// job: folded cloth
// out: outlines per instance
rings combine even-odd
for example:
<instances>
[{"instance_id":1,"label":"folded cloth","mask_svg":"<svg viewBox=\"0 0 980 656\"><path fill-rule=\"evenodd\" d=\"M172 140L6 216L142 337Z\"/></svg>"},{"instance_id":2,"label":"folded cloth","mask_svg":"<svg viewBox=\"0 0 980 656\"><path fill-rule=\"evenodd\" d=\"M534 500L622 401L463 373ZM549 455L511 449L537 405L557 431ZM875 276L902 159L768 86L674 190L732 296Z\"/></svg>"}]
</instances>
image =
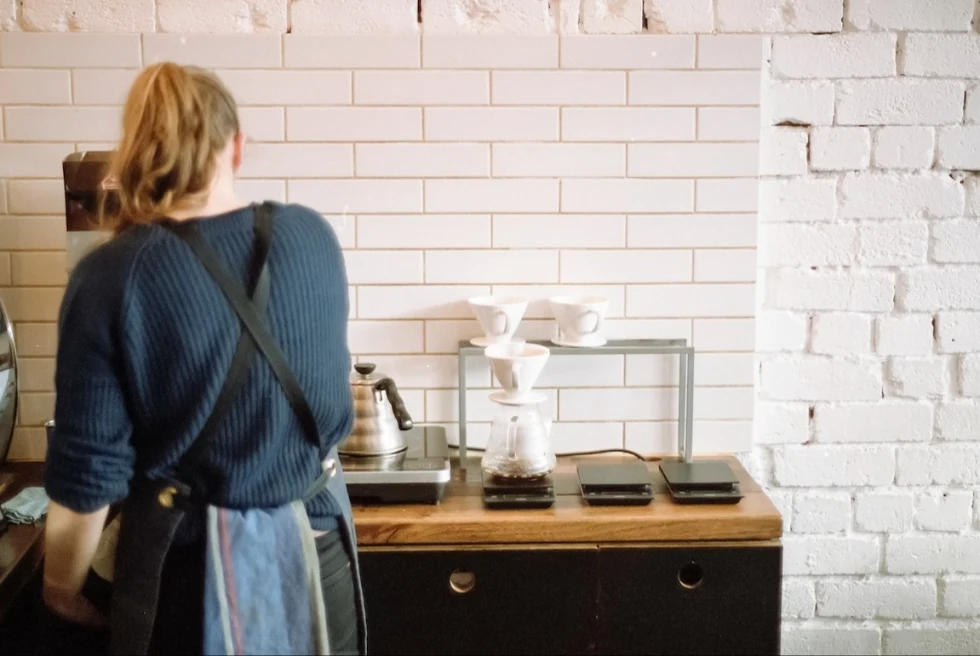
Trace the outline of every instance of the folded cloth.
<instances>
[{"instance_id":1,"label":"folded cloth","mask_svg":"<svg viewBox=\"0 0 980 656\"><path fill-rule=\"evenodd\" d=\"M13 524L31 524L37 521L46 514L48 509L49 499L43 487L28 487L8 501L0 505L0 510L6 519Z\"/></svg>"},{"instance_id":2,"label":"folded cloth","mask_svg":"<svg viewBox=\"0 0 980 656\"><path fill-rule=\"evenodd\" d=\"M208 506L204 625L204 654L329 654L326 618L315 542L302 501L272 509L235 510Z\"/></svg>"}]
</instances>

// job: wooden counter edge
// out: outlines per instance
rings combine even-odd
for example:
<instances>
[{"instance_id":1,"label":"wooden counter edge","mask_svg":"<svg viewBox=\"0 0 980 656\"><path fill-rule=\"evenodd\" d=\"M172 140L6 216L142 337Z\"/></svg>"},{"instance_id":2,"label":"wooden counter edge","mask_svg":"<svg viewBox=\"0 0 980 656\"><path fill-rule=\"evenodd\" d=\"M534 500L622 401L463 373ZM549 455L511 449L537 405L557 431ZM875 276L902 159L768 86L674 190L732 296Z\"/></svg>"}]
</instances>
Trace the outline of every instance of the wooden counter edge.
<instances>
[{"instance_id":1,"label":"wooden counter edge","mask_svg":"<svg viewBox=\"0 0 980 656\"><path fill-rule=\"evenodd\" d=\"M566 479L561 486L556 478L556 489L563 487L553 508L545 510L488 510L483 507L478 482L462 480L456 475L441 504L354 506L354 517L359 546L534 544L538 543L565 544L691 542L770 540L781 538L783 523L779 512L768 496L749 475L737 460L729 457L730 463L740 482L745 496L740 503L732 505L682 505L673 502L660 479L654 503L645 507L589 507ZM559 465L567 479L573 465L566 461Z\"/></svg>"}]
</instances>

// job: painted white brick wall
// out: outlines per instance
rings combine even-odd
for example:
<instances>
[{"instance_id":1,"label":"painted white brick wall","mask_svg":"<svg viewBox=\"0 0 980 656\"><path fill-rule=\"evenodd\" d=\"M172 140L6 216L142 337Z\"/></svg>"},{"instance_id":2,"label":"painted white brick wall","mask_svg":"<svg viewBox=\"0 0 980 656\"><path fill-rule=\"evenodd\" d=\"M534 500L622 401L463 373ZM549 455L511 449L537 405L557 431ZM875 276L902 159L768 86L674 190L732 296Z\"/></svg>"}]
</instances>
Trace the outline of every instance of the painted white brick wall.
<instances>
[{"instance_id":1,"label":"painted white brick wall","mask_svg":"<svg viewBox=\"0 0 980 656\"><path fill-rule=\"evenodd\" d=\"M574 275L576 288L612 297L616 330L625 336L680 330L703 350L698 380L717 380L697 402L725 419L706 418L697 425L698 440L730 445L730 427L753 417L740 412L752 373L740 363L754 343L759 369L749 463L785 516L784 653L975 653L980 645L980 181L980 50L975 0L421 0L224 0L202 4L183 0L24 0L0 5L0 103L4 107L0 153L0 293L17 308L25 365L26 421L39 423L50 409L54 316L64 279L57 272L63 240L56 162L72 148L96 146L115 139L115 113L102 105L108 93L117 102L139 64L192 51L195 60L222 70L245 104L245 119L260 145L242 188L252 195L304 199L330 216L349 251L355 294L353 348L361 353L386 352L382 364L408 379L409 404L425 406L427 418L453 421L452 389L440 389L453 374L452 342L470 328L458 300L492 290L545 294ZM626 419L569 423L568 440L648 446L668 443L670 422L652 422L632 391L570 389L576 419L589 421L590 408L603 404ZM699 182L691 197L702 217L636 214L651 192L678 204L688 191L662 176L664 160L696 168L710 161L725 178L744 165L757 136L760 116L758 222L742 220L755 211L755 187L738 181ZM771 35L760 108L712 106L755 104L754 79L676 88L672 70L646 70L653 53L661 69L753 67L752 54L734 46L748 35ZM756 243L760 294L754 326L700 315L706 307L752 316L752 307L714 279L747 266ZM641 360L579 364L597 380L649 385ZM15 32L171 32L189 36L77 35L71 50L55 35L38 35L27 49L7 34ZM671 41L627 40L643 30L664 35L721 34L688 50ZM712 155L661 145L671 139L731 143ZM546 309L534 303L525 327L536 335L547 331ZM19 428L21 453L29 456L40 429ZM707 276L698 292L670 280L681 274ZM568 383L571 363L557 363L552 381ZM213 36L194 42L193 33L244 33L252 36ZM651 269L642 253L667 248ZM563 39L559 55L554 33L596 35ZM573 261L598 266L594 275L569 265ZM541 179L577 179L568 189ZM473 412L486 418L477 393Z\"/></svg>"}]
</instances>

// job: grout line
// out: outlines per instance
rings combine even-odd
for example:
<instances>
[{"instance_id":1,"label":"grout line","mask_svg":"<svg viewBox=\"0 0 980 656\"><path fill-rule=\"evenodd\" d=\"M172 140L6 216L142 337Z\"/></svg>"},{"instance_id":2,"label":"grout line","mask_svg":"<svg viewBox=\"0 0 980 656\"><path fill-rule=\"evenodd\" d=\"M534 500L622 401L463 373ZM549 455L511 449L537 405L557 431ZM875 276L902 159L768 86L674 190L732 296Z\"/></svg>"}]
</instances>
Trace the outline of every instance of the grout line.
<instances>
[{"instance_id":1,"label":"grout line","mask_svg":"<svg viewBox=\"0 0 980 656\"><path fill-rule=\"evenodd\" d=\"M399 110L422 109L457 110L457 111L497 109L505 110L578 109L624 110L637 109L647 110L660 109L664 110L701 109L717 110L730 109L760 109L760 104L729 103L707 104L591 104L584 103L566 104L536 102L532 103L509 103L505 104L469 103L464 102L420 104L394 102L390 103L356 103L340 102L306 103L302 102L296 103L283 102L269 103L257 103L243 102L238 105L244 109L277 108L289 108L310 110L363 109L386 109ZM66 106L65 104L40 102L16 102L4 104L10 107L53 107ZM84 107L121 110L124 103L85 103ZM135 69L102 69L106 71L135 71ZM56 70L54 69L7 69L11 70ZM888 127L885 125L871 125L870 127ZM56 69L68 71L82 69ZM354 76L350 78L352 90ZM862 127L855 125L849 125L843 127ZM89 71L95 69L83 69Z\"/></svg>"},{"instance_id":2,"label":"grout line","mask_svg":"<svg viewBox=\"0 0 980 656\"><path fill-rule=\"evenodd\" d=\"M489 218L491 219L489 223L490 227L490 248L492 249L496 247L495 242L494 231L494 227L496 223L493 213L491 213Z\"/></svg>"},{"instance_id":3,"label":"grout line","mask_svg":"<svg viewBox=\"0 0 980 656\"><path fill-rule=\"evenodd\" d=\"M623 73L627 74L634 73L651 74L668 73L672 74L687 73L694 75L701 74L705 77L712 74L747 73L759 74L763 67L751 68L633 68L612 66L608 67L551 68L543 67L530 68L508 67L424 67L405 66L388 68L369 66L325 66L309 67L285 66L284 60L280 66L221 66L211 68L218 74L231 71L246 72L287 70L306 73L356 71L372 74L415 74L419 72L446 73L480 73L495 72L509 74L555 74L559 77L566 73L582 73L612 75ZM41 64L42 65L0 66L7 69L56 69L60 67ZM913 79L930 79L963 80L963 76L907 76ZM872 80L893 79L894 75L853 78L852 79ZM117 68L139 68L141 67L95 66L88 70L101 70ZM776 78L785 81L793 81L795 78Z\"/></svg>"},{"instance_id":4,"label":"grout line","mask_svg":"<svg viewBox=\"0 0 980 656\"><path fill-rule=\"evenodd\" d=\"M628 107L630 104L630 81L633 75L629 72L625 72L625 103Z\"/></svg>"},{"instance_id":5,"label":"grout line","mask_svg":"<svg viewBox=\"0 0 980 656\"><path fill-rule=\"evenodd\" d=\"M616 211L612 210L594 211L578 211L561 213L553 211L547 212L532 210L463 210L454 211L426 212L433 216L485 216L489 214L513 216L541 216L556 217L562 214L574 216L601 216L618 217L623 216L653 219L658 217L725 218L734 217L751 218L757 215L756 210L677 211ZM10 182L44 182L54 185L60 183L61 177L17 176L7 176ZM419 216L420 212L412 210L398 211L360 211L351 213L371 216ZM63 218L63 214L27 211L29 212L17 212L15 216L54 219ZM681 248L750 248L746 245L721 246L700 245L686 245ZM243 182L288 182L281 179L253 178ZM847 223L857 223L858 219L843 221ZM43 250L60 250L58 249L39 249Z\"/></svg>"}]
</instances>

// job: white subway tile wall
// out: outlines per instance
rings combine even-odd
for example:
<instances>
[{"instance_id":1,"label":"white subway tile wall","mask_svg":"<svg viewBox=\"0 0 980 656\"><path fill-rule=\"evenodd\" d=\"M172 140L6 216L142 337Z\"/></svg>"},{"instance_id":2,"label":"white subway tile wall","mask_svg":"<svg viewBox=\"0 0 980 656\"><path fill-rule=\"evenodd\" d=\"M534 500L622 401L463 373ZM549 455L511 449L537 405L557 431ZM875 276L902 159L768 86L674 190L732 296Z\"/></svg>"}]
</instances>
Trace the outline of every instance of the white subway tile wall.
<instances>
[{"instance_id":1,"label":"white subway tile wall","mask_svg":"<svg viewBox=\"0 0 980 656\"><path fill-rule=\"evenodd\" d=\"M245 197L307 204L329 219L344 246L351 288L350 349L357 359L372 361L397 380L416 419L447 424L456 438L457 343L480 333L465 300L478 294L518 294L532 300L519 334L540 340L553 337L554 323L545 299L555 293L596 294L610 298L608 334L616 338L667 337L692 338L696 347L695 445L699 451L746 451L752 441L756 208L763 38L755 36L629 35L588 36L431 35L116 34L94 43L94 35L1 33L0 38L0 201L0 294L12 313L24 363L24 403L13 456L28 458L44 456L43 422L51 416L56 316L63 287L65 235L60 162L71 151L110 145L118 136L121 104L139 66L166 59L213 68L239 100L249 144L237 187ZM558 450L623 446L657 453L674 449L677 364L669 358L555 356L542 376ZM487 394L493 383L486 361L475 357L469 363L472 440L479 446L492 416Z\"/></svg>"}]
</instances>

